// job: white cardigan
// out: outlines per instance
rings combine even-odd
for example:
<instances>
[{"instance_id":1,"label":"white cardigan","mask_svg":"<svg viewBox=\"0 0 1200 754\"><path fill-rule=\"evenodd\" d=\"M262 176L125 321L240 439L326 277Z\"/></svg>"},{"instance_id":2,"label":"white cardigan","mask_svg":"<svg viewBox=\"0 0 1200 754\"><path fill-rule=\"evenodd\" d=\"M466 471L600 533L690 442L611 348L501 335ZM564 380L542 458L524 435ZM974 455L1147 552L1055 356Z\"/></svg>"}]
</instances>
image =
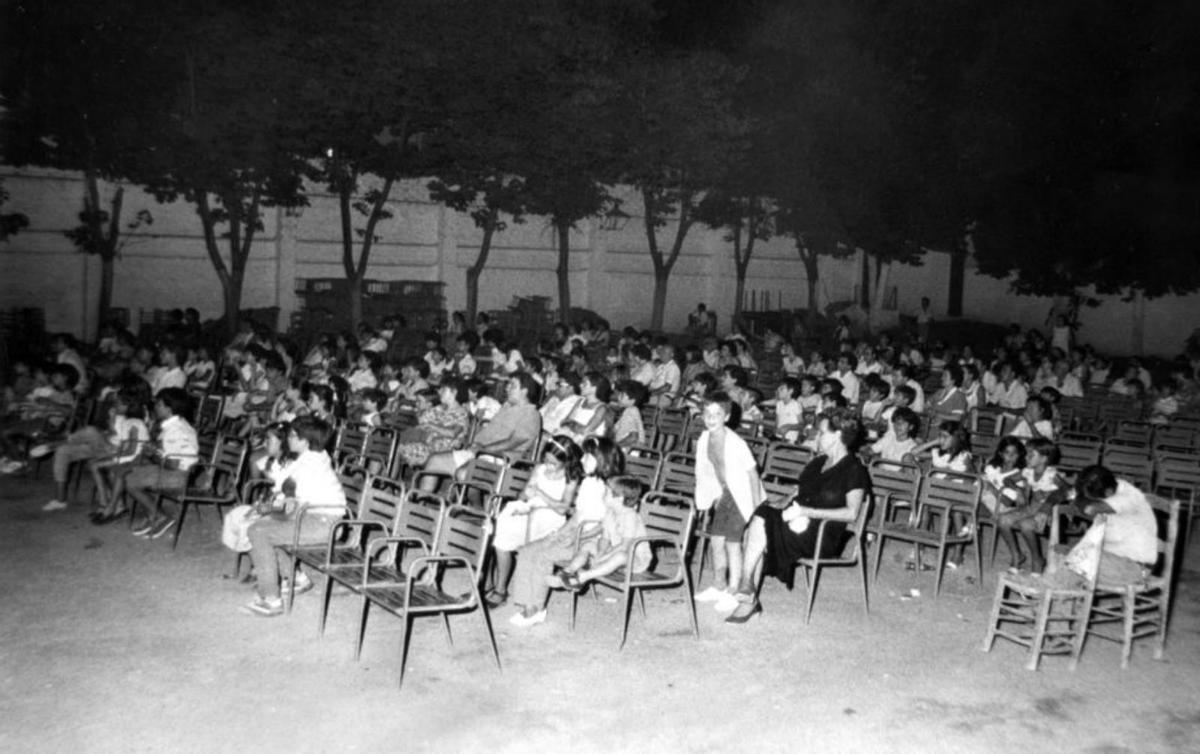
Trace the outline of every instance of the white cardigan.
<instances>
[{"instance_id":1,"label":"white cardigan","mask_svg":"<svg viewBox=\"0 0 1200 754\"><path fill-rule=\"evenodd\" d=\"M724 454L727 485L744 519L748 522L753 514L755 496L751 484L751 478L758 486L758 500L766 498L758 474L750 475L758 466L746 442L732 430L727 430L725 434ZM699 436L696 446L696 481L695 502L698 510L708 510L722 494L722 488L707 451L710 432L706 430Z\"/></svg>"}]
</instances>

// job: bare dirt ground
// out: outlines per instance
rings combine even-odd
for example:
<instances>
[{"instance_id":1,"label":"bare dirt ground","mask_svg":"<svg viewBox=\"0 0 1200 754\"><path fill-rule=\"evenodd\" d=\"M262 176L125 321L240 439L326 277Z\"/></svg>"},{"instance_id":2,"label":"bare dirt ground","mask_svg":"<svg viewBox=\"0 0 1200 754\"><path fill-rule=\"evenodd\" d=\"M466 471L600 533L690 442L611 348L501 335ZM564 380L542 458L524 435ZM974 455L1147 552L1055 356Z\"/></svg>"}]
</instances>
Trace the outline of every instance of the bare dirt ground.
<instances>
[{"instance_id":1,"label":"bare dirt ground","mask_svg":"<svg viewBox=\"0 0 1200 754\"><path fill-rule=\"evenodd\" d=\"M1023 649L1003 641L987 654L979 651L994 588L994 575L978 587L952 573L940 599L932 599L932 579L905 571L891 546L864 617L855 573L837 569L824 576L811 625L802 624L802 591L790 593L772 581L764 591L764 615L744 627L726 625L709 607L700 606L701 638L691 638L684 605L676 593L648 596L646 620L634 613L627 648L617 651L619 606L602 600L581 600L578 629L567 631L568 598L552 597L549 622L527 630L509 627L505 608L493 615L505 669L495 670L476 614L454 619L456 646L450 647L436 618L417 621L405 688L397 691L399 621L382 614L372 616L361 663L352 659L357 600L335 595L328 630L318 639L316 593L299 597L293 615L274 619L251 618L236 609L250 598L250 588L227 578L233 559L217 542L214 515L188 527L176 553L167 541L132 538L123 523L92 527L82 505L56 515L39 512L51 492L48 480L0 479L0 752L161 752L606 751L971 751L1200 752L1200 576L1193 556L1184 565L1164 662L1155 662L1147 645L1136 646L1131 669L1119 669L1119 645L1091 640L1074 674L1062 658L1047 658L1039 672L1023 670ZM923 596L900 599L914 586Z\"/></svg>"}]
</instances>

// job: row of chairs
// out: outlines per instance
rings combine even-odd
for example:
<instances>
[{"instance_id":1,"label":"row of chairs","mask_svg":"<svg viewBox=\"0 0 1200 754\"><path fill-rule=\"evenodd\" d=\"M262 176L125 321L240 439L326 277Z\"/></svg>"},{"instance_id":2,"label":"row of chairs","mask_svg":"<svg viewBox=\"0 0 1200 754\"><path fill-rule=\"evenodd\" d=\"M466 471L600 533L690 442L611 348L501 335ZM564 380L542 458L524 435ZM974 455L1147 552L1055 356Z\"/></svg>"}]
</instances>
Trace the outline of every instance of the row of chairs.
<instances>
[{"instance_id":1,"label":"row of chairs","mask_svg":"<svg viewBox=\"0 0 1200 754\"><path fill-rule=\"evenodd\" d=\"M425 615L441 615L450 639L449 615L479 611L497 666L501 661L487 609L481 598L492 519L504 494L503 479L496 481L497 491L483 508L442 496L406 488L402 482L373 474L349 464L340 471L351 516L337 524L326 542L315 546L299 543L300 519L309 511L300 511L293 543L280 547L293 561L291 585L299 565L325 577L318 630L324 634L333 586L338 584L359 596L360 606L355 652L356 660L360 655L370 608L380 608L405 622L401 642L400 683L404 680L413 619ZM622 592L625 601L620 646L625 644L633 598L648 589L683 588L694 634L698 635L690 577L685 562L694 515L690 500L683 496L651 492L642 498L639 508L649 534L644 540L656 549L656 567L643 574L621 570L596 583ZM444 583L447 570L460 570L462 577L453 589ZM290 612L294 594L284 595ZM573 602L571 624L574 629L576 606ZM638 599L644 615L645 600Z\"/></svg>"}]
</instances>

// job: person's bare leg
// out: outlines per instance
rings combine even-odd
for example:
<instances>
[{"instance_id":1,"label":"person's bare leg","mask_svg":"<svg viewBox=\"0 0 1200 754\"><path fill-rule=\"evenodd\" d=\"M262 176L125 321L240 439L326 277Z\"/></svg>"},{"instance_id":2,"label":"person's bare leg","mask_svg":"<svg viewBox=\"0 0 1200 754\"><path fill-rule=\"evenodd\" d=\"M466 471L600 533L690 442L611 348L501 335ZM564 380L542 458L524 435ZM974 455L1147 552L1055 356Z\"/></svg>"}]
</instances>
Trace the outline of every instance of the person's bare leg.
<instances>
[{"instance_id":1,"label":"person's bare leg","mask_svg":"<svg viewBox=\"0 0 1200 754\"><path fill-rule=\"evenodd\" d=\"M756 594L758 584L761 578L763 556L766 550L765 527L762 519L756 516L752 518L746 530L744 550L742 554L742 566L736 589L738 593L752 596Z\"/></svg>"},{"instance_id":2,"label":"person's bare leg","mask_svg":"<svg viewBox=\"0 0 1200 754\"><path fill-rule=\"evenodd\" d=\"M714 573L713 587L727 590L733 587L738 575L728 570L729 564L726 545L726 538L714 536L710 541L710 547L712 556Z\"/></svg>"}]
</instances>

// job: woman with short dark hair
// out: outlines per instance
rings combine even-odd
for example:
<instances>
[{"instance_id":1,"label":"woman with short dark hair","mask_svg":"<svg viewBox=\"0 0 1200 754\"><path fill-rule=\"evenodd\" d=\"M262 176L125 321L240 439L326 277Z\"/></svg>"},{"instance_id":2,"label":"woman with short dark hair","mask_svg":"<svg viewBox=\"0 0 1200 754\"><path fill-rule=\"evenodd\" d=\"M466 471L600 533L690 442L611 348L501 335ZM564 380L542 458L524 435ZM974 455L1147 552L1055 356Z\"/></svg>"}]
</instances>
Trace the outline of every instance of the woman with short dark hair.
<instances>
[{"instance_id":1,"label":"woman with short dark hair","mask_svg":"<svg viewBox=\"0 0 1200 754\"><path fill-rule=\"evenodd\" d=\"M837 408L818 415L816 441L819 454L799 473L795 498L765 502L757 508L747 527L743 571L737 593L739 607L725 620L732 623L743 623L762 611L758 596L763 575L773 575L788 585L792 584L796 560L815 556L830 557L841 551L846 527L856 519L861 506L868 505L871 483L868 471L854 452L864 435L861 423L850 409ZM827 520L820 554L816 550L820 520Z\"/></svg>"}]
</instances>

